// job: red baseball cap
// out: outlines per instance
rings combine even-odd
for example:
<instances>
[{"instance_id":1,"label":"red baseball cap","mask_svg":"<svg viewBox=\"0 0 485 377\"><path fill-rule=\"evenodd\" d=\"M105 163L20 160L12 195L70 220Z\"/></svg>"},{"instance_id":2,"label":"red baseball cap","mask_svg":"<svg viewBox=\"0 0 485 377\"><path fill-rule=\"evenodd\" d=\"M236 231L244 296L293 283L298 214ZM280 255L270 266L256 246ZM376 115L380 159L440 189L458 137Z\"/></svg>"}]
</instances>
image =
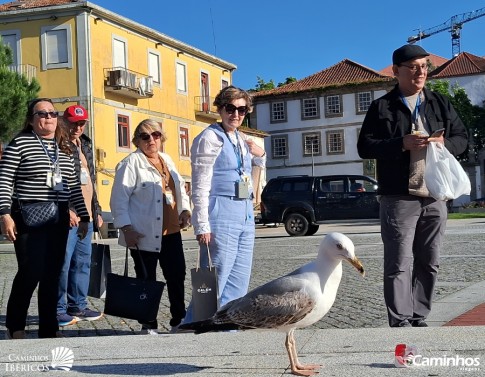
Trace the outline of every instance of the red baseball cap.
<instances>
[{"instance_id":1,"label":"red baseball cap","mask_svg":"<svg viewBox=\"0 0 485 377\"><path fill-rule=\"evenodd\" d=\"M63 117L68 120L68 121L73 123L84 120L88 120L88 113L86 109L82 106L78 105L72 105L74 106L69 106L64 112Z\"/></svg>"}]
</instances>

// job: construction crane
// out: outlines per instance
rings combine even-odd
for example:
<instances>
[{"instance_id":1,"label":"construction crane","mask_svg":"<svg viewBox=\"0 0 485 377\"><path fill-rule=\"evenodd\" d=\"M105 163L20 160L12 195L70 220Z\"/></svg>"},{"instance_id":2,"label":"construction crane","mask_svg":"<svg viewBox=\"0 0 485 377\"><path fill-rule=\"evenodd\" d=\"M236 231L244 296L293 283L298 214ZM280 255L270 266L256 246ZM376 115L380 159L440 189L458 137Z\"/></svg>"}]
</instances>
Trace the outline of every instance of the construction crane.
<instances>
[{"instance_id":1,"label":"construction crane","mask_svg":"<svg viewBox=\"0 0 485 377\"><path fill-rule=\"evenodd\" d=\"M457 56L460 52L460 34L463 24L483 16L485 16L485 7L480 9L473 11L460 14L452 16L451 18L442 24L422 31L419 31L417 35L408 37L407 42L411 44L433 35L443 31L451 31L452 47L452 57Z\"/></svg>"}]
</instances>

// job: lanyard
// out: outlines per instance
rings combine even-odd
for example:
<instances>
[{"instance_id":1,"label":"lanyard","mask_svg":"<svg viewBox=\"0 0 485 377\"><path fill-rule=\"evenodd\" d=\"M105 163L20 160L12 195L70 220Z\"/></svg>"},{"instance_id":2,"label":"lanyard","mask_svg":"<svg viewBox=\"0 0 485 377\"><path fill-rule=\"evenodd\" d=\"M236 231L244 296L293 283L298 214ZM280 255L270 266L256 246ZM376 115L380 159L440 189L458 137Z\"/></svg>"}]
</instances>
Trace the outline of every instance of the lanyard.
<instances>
[{"instance_id":1,"label":"lanyard","mask_svg":"<svg viewBox=\"0 0 485 377\"><path fill-rule=\"evenodd\" d=\"M412 115L412 121L415 126L417 124L417 120L419 116L421 103L421 96L419 93L418 96L416 100L416 104ZM409 104L406 98L401 93L400 96L403 103L410 108Z\"/></svg>"},{"instance_id":2,"label":"lanyard","mask_svg":"<svg viewBox=\"0 0 485 377\"><path fill-rule=\"evenodd\" d=\"M58 170L59 151L58 146L56 142L54 142L54 145L55 151L53 156L51 152L50 154L45 144L42 140L36 133L32 131L41 145L46 155L49 159L50 165L51 163L51 169L53 165L54 167L55 168L51 170Z\"/></svg>"},{"instance_id":3,"label":"lanyard","mask_svg":"<svg viewBox=\"0 0 485 377\"><path fill-rule=\"evenodd\" d=\"M244 159L243 159L241 147L239 141L238 131L236 130L234 131L236 136L236 141L237 145L234 144L226 131L222 125L221 126L227 138L233 147L237 159L238 165L237 172L238 170L239 175L242 175L244 170Z\"/></svg>"}]
</instances>

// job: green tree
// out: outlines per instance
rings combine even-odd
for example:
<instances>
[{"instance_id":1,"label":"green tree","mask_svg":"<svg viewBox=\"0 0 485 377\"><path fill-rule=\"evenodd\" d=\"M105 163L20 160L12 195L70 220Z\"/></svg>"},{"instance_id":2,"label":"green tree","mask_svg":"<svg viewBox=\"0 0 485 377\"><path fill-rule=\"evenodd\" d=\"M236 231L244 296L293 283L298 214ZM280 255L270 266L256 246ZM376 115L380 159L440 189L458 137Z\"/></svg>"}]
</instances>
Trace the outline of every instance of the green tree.
<instances>
[{"instance_id":1,"label":"green tree","mask_svg":"<svg viewBox=\"0 0 485 377\"><path fill-rule=\"evenodd\" d=\"M22 128L26 113L28 102L36 97L41 87L35 78L30 81L23 75L11 70L10 68L13 62L12 51L9 46L4 45L0 38L0 141L7 142Z\"/></svg>"},{"instance_id":2,"label":"green tree","mask_svg":"<svg viewBox=\"0 0 485 377\"><path fill-rule=\"evenodd\" d=\"M485 145L485 109L476 105L472 105L470 100L464 89L458 86L458 84L452 86L450 91L450 85L448 81L442 80L434 80L432 81L428 81L426 85L429 89L447 96L460 117L471 136L470 140L472 144L468 146L473 148L473 152L475 156L475 161L477 161L478 153ZM469 157L469 152L468 150L459 156L459 160L464 161L468 161Z\"/></svg>"},{"instance_id":3,"label":"green tree","mask_svg":"<svg viewBox=\"0 0 485 377\"><path fill-rule=\"evenodd\" d=\"M281 82L276 85L273 79L272 79L268 82L267 82L262 78L258 76L257 77L257 83L255 87L255 88L249 90L249 92L256 92L274 89L274 88L283 86L284 85L297 81L297 79L293 77L286 77L285 82Z\"/></svg>"}]
</instances>

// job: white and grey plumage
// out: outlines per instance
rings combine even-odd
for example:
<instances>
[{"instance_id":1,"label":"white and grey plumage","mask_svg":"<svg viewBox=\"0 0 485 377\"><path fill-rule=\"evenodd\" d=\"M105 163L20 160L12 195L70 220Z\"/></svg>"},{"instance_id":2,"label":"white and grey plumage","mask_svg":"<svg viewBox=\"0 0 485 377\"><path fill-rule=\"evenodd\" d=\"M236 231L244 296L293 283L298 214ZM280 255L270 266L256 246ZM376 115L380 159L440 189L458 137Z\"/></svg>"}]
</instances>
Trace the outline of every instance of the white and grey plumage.
<instances>
[{"instance_id":1,"label":"white and grey plumage","mask_svg":"<svg viewBox=\"0 0 485 377\"><path fill-rule=\"evenodd\" d=\"M309 326L320 320L331 308L335 300L342 274L342 260L347 260L364 276L364 269L361 263L354 254L354 245L348 237L340 233L330 233L324 237L319 247L317 258L313 261L284 276L269 282L251 291L244 296L228 303L219 309L210 319L181 325L179 329L186 329L195 330L196 334L215 331L236 330L261 330L265 329L283 331L287 333L285 344L288 352L292 373L297 375L308 376L316 374L315 370L321 365L303 365L299 363L295 344L294 333L295 329Z\"/></svg>"}]
</instances>

